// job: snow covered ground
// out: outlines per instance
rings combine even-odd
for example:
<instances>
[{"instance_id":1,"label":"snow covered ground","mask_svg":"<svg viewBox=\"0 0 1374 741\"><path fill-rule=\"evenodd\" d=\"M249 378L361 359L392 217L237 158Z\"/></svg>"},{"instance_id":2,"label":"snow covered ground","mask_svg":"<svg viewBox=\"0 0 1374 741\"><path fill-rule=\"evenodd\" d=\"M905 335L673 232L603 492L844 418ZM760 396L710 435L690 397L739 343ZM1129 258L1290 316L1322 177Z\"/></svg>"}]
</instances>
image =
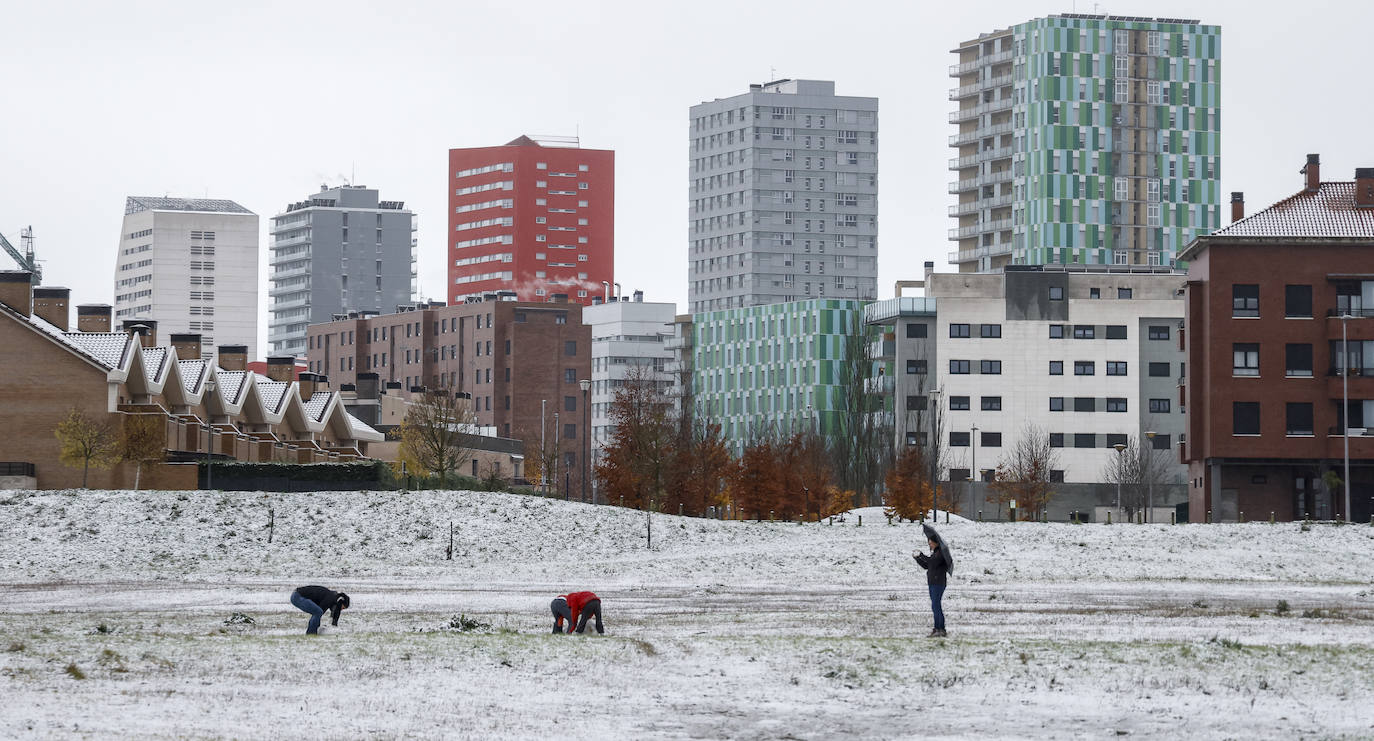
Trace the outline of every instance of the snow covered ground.
<instances>
[{"instance_id":1,"label":"snow covered ground","mask_svg":"<svg viewBox=\"0 0 1374 741\"><path fill-rule=\"evenodd\" d=\"M910 556L924 541L915 523L888 524L879 510L863 510L832 524L726 522L654 515L652 551L645 546L645 513L512 495L471 492L355 492L280 494L217 492L0 492L0 737L261 738L291 734L391 738L668 738L987 737L1374 738L1374 527L1326 525L1085 525L954 522L940 527L957 560L945 602L950 638L926 639L930 620L924 577ZM606 636L550 636L549 599L571 589L593 589L605 599ZM335 629L307 639L304 615L286 602L292 588L311 582L346 590L354 602ZM449 628L459 614L486 625L466 632ZM451 522L455 531L455 558L445 561Z\"/></svg>"}]
</instances>

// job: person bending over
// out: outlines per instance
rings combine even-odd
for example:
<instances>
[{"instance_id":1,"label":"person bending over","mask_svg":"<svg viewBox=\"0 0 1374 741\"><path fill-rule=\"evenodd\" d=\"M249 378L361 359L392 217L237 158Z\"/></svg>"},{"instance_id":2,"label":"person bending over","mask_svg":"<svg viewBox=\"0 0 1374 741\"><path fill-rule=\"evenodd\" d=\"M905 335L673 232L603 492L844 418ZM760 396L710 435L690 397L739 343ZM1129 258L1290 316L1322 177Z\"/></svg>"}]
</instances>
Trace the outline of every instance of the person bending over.
<instances>
[{"instance_id":1,"label":"person bending over","mask_svg":"<svg viewBox=\"0 0 1374 741\"><path fill-rule=\"evenodd\" d=\"M344 592L335 592L320 586L302 586L293 591L290 598L290 604L311 615L305 634L312 635L318 634L321 620L326 611L331 611L331 625L337 626L341 611L350 607L350 598Z\"/></svg>"},{"instance_id":2,"label":"person bending over","mask_svg":"<svg viewBox=\"0 0 1374 741\"><path fill-rule=\"evenodd\" d=\"M594 592L580 591L558 596L551 603L550 607L554 618L553 633L561 633L564 620L568 624L567 633L584 633L589 618L594 616L597 633L604 634L604 626L602 620L601 601Z\"/></svg>"}]
</instances>

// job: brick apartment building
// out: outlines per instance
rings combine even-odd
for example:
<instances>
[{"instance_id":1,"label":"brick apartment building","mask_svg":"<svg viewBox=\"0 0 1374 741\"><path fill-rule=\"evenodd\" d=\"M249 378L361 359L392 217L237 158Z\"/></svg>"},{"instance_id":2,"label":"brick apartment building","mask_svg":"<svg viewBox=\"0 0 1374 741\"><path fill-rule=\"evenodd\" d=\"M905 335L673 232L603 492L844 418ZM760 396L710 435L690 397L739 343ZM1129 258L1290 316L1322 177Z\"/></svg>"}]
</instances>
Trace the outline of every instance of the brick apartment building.
<instances>
[{"instance_id":1,"label":"brick apartment building","mask_svg":"<svg viewBox=\"0 0 1374 741\"><path fill-rule=\"evenodd\" d=\"M1276 519L1351 517L1367 521L1374 492L1374 168L1357 168L1354 181L1321 182L1319 157L1309 154L1303 190L1246 218L1242 193L1232 194L1233 224L1192 242L1180 257L1189 262L1185 331L1187 432L1181 455L1189 468L1190 520L1203 522L1210 510L1213 520L1261 519L1273 512ZM1343 484L1327 485L1330 472L1344 480L1347 419L1351 506L1347 509Z\"/></svg>"},{"instance_id":2,"label":"brick apartment building","mask_svg":"<svg viewBox=\"0 0 1374 741\"><path fill-rule=\"evenodd\" d=\"M60 444L54 432L73 408L118 432L130 417L152 415L166 427L165 461L189 461L203 456L248 461L287 461L303 463L350 460L366 456L369 443L381 442L383 436L345 413L339 393L329 390L324 379L308 374L293 382L291 363L270 366L267 376L247 370L247 347L222 344L214 361L202 357L201 334L172 334L166 344L159 344L155 321L131 319L115 330L110 305L78 305L76 330L70 329L70 291L61 287L33 287L31 272L0 271L0 430L0 461L6 470L23 471L24 485L47 489L82 486L82 471L59 463ZM146 465L140 483L145 488L196 488L196 466ZM91 469L88 485L94 488L122 488L134 485L134 465L125 462L110 469Z\"/></svg>"},{"instance_id":3,"label":"brick apartment building","mask_svg":"<svg viewBox=\"0 0 1374 741\"><path fill-rule=\"evenodd\" d=\"M449 151L448 280L447 298L451 304L498 291L514 291L520 301L541 301L556 293L568 294L577 304L589 305L593 296L603 295L603 284L614 284L614 151L579 148L576 139L537 141L524 135L503 146L457 149Z\"/></svg>"},{"instance_id":4,"label":"brick apartment building","mask_svg":"<svg viewBox=\"0 0 1374 741\"><path fill-rule=\"evenodd\" d=\"M585 446L584 394L578 381L591 378L591 328L582 322L582 306L559 295L551 302L520 302L507 292L453 305L434 302L405 307L396 313L384 315L361 313L309 328L307 341L308 363L312 372L326 374L340 386L359 388L359 382L400 383L405 390L422 387L470 394L478 426L493 428L497 436L539 443L542 428L547 441L558 440L561 485L571 486L572 493L580 496Z\"/></svg>"}]
</instances>

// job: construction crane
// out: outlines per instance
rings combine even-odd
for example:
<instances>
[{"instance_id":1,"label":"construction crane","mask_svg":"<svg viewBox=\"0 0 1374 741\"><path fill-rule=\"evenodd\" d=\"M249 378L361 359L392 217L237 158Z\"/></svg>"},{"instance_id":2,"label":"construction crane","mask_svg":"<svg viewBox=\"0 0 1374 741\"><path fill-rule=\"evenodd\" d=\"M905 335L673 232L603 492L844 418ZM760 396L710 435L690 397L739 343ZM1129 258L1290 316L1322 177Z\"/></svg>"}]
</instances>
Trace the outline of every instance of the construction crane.
<instances>
[{"instance_id":1,"label":"construction crane","mask_svg":"<svg viewBox=\"0 0 1374 741\"><path fill-rule=\"evenodd\" d=\"M13 246L4 235L0 233L0 246L17 262L21 269L34 273L34 284L41 284L42 276L42 271L36 259L33 244L33 233L32 226L21 229L21 243L23 247L22 253Z\"/></svg>"}]
</instances>

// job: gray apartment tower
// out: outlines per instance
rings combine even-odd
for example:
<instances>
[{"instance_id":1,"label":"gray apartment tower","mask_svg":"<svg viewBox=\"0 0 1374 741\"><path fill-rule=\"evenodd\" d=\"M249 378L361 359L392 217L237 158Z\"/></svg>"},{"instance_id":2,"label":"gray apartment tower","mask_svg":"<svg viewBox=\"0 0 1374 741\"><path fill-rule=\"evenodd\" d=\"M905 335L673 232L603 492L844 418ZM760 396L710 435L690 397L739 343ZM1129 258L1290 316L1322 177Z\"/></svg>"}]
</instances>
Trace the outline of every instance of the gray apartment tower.
<instances>
[{"instance_id":1,"label":"gray apartment tower","mask_svg":"<svg viewBox=\"0 0 1374 741\"><path fill-rule=\"evenodd\" d=\"M870 97L836 96L833 81L780 80L751 86L748 93L695 105L690 109L689 308L694 313L821 298L876 299L877 259L878 99Z\"/></svg>"},{"instance_id":2,"label":"gray apartment tower","mask_svg":"<svg viewBox=\"0 0 1374 741\"><path fill-rule=\"evenodd\" d=\"M388 313L413 300L416 290L415 215L400 201L380 201L378 189L349 185L333 188L321 187L321 191L302 201L288 205L283 212L271 218L270 311L269 339L273 355L306 356L307 325L331 321L336 315L362 311Z\"/></svg>"}]
</instances>

